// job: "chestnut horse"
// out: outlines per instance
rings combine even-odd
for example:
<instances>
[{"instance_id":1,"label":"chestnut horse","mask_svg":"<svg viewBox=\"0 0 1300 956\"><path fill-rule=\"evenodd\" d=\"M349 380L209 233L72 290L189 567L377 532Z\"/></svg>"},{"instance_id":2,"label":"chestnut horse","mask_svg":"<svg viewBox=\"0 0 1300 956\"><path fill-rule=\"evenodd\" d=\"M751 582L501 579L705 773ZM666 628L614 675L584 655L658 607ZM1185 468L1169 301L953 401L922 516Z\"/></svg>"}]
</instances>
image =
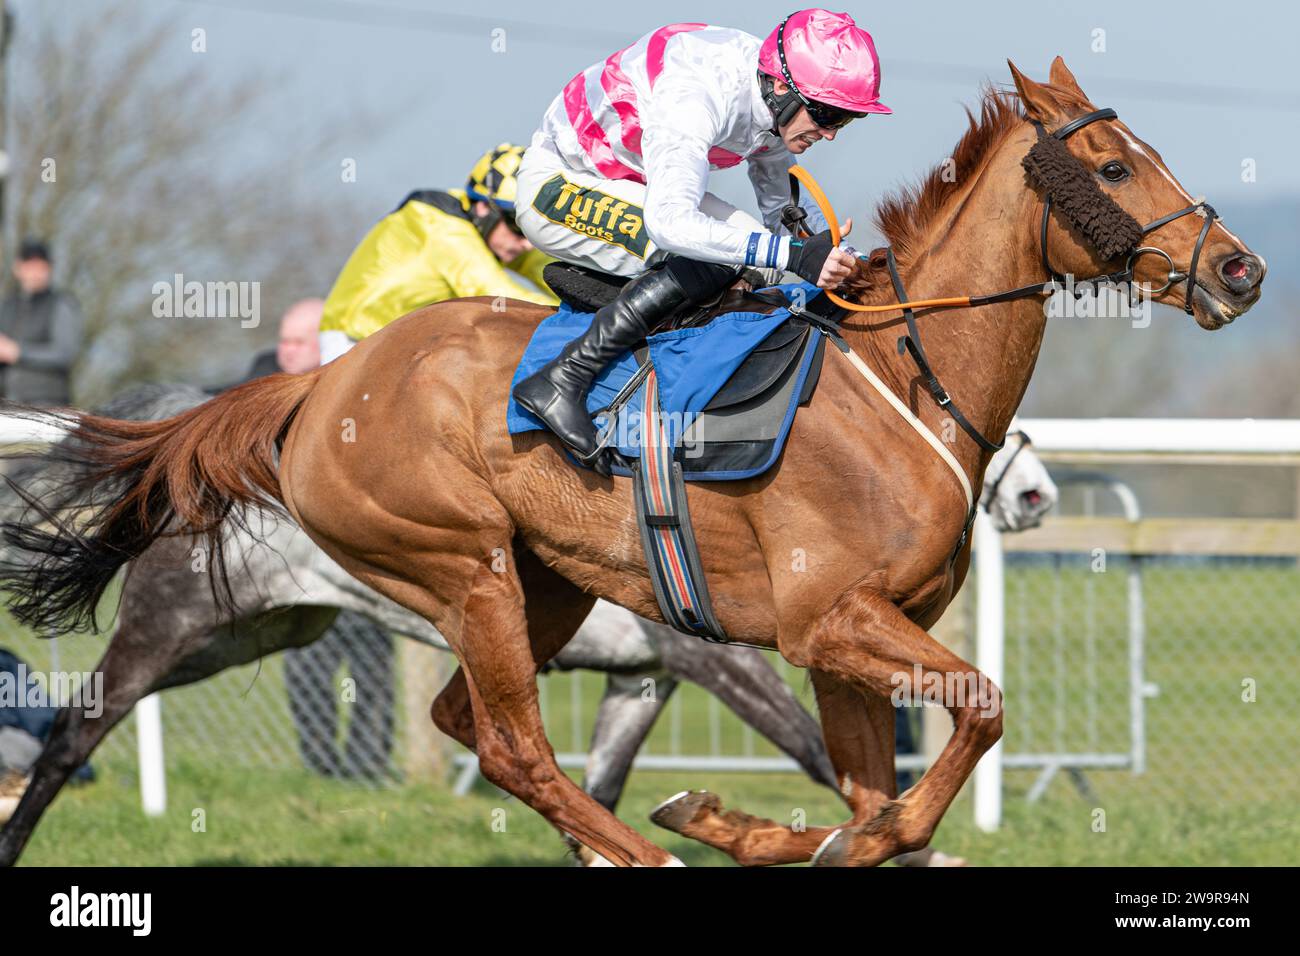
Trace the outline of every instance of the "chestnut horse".
<instances>
[{"instance_id":1,"label":"chestnut horse","mask_svg":"<svg viewBox=\"0 0 1300 956\"><path fill-rule=\"evenodd\" d=\"M352 575L433 623L455 652L461 667L432 706L436 725L477 752L483 775L608 861L624 865L667 865L677 861L586 795L555 763L538 708L536 670L570 640L598 596L660 621L639 540L629 482L575 469L549 435L507 435L504 410L512 374L545 309L483 298L440 303L404 317L316 373L256 380L162 423L130 423L86 417L76 425L81 455L97 467L100 505L51 530L49 515L6 529L31 562L7 573L16 612L28 622L84 625L115 570L163 533L206 532L218 567L221 526L248 504L278 499L321 547ZM690 485L689 506L718 619L731 639L771 648L812 674L826 745L851 816L839 827L798 829L724 809L713 794L682 794L657 810L656 821L751 863L819 862L870 865L924 846L980 757L1002 735L1001 695L973 667L927 635L966 576L970 545L963 535L969 500L953 469L841 351L829 346L818 391L796 420L780 467L751 481ZM879 217L907 287L917 298L995 292L1043 279L1038 226L1045 202L1020 167L1041 123L1050 131L1094 109L1059 57L1043 85L1011 68L1021 108L1009 94L989 93L953 155L956 179L937 170L917 188L885 204ZM947 314L927 324L927 356L975 428L996 440L1004 436L1033 370L1046 320L1041 295ZM1158 242L1196 280L1190 308L1203 328L1218 329L1257 300L1264 264L1218 222L1187 214L1159 226ZM1106 194L1139 221L1150 222L1192 202L1158 156L1117 120L1108 118L1078 131L1067 143ZM846 320L843 338L901 403L944 443L977 498L990 453L951 426L949 412L932 401L910 358L896 350L901 312ZM944 696L955 730L934 765L901 798L894 793L892 690L916 667L925 679L985 688L988 697ZM1054 212L1046 240L1054 269L1074 275L1099 275L1107 265L1082 234ZM864 303L895 303L882 255L873 255L841 292ZM1158 286L1165 274L1148 255L1138 261L1137 279ZM1182 302L1185 280L1157 293L1160 301ZM1100 171L1112 163L1127 173L1118 182Z\"/></svg>"}]
</instances>

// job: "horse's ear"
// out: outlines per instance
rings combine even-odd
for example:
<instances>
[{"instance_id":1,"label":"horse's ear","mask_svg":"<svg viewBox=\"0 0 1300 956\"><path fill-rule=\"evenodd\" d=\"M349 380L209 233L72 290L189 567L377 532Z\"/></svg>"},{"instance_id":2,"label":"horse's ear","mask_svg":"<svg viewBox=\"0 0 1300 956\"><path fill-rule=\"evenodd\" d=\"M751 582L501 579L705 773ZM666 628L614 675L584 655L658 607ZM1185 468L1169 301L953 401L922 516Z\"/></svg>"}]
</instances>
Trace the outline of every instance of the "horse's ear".
<instances>
[{"instance_id":1,"label":"horse's ear","mask_svg":"<svg viewBox=\"0 0 1300 956\"><path fill-rule=\"evenodd\" d=\"M1018 93L1028 116L1033 119L1048 125L1062 114L1062 107L1047 85L1035 82L1019 71L1013 62L1008 60L1008 64Z\"/></svg>"},{"instance_id":2,"label":"horse's ear","mask_svg":"<svg viewBox=\"0 0 1300 956\"><path fill-rule=\"evenodd\" d=\"M1089 98L1081 89L1072 73L1067 67L1062 57L1057 55L1050 66L1049 80L1052 84L1075 93L1084 100L1090 102Z\"/></svg>"}]
</instances>

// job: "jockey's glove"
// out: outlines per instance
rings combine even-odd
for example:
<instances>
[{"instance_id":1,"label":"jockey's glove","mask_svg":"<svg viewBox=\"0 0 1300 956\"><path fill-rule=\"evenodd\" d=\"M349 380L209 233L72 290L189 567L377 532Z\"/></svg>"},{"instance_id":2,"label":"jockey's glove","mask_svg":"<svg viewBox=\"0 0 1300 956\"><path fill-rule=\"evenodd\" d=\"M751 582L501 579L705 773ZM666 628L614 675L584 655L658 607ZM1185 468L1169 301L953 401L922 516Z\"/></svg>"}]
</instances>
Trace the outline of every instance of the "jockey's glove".
<instances>
[{"instance_id":1,"label":"jockey's glove","mask_svg":"<svg viewBox=\"0 0 1300 956\"><path fill-rule=\"evenodd\" d=\"M835 245L829 229L810 237L791 240L786 268L808 282L815 285L820 277L823 268Z\"/></svg>"}]
</instances>

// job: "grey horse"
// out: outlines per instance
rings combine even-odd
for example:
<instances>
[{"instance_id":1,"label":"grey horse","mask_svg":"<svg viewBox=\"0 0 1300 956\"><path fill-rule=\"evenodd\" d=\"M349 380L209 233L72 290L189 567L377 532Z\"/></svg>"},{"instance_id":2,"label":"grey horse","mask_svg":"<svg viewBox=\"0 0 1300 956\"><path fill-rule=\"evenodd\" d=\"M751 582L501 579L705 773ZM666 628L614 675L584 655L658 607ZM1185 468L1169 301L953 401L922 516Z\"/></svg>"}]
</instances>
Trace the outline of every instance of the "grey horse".
<instances>
[{"instance_id":1,"label":"grey horse","mask_svg":"<svg viewBox=\"0 0 1300 956\"><path fill-rule=\"evenodd\" d=\"M97 668L103 679L102 714L93 718L67 707L60 714L9 821L0 832L0 865L14 864L49 803L110 730L147 694L193 683L277 651L308 646L326 634L341 609L363 614L394 633L446 650L442 636L427 622L363 585L336 565L289 518L269 510L249 514L244 528L229 532L226 554L234 556L227 569L235 609L218 599L208 575L193 572L194 541L184 537L163 538L129 566L119 605L118 626ZM597 801L614 810L638 750L678 684L685 679L706 689L793 760L816 782L834 789L836 780L816 722L758 649L709 644L600 601L582 628L547 668L605 672L607 683L589 746L584 787ZM1007 449L988 471L990 512L1005 530L1035 525L1056 500L1056 489L1036 456ZM154 419L172 416L207 399L207 393L186 385L147 385L126 392L98 411L115 418ZM21 469L14 481L29 494L40 497L53 481L38 462ZM931 854L923 849L912 862L924 866ZM655 694L643 694L647 677L655 682Z\"/></svg>"}]
</instances>

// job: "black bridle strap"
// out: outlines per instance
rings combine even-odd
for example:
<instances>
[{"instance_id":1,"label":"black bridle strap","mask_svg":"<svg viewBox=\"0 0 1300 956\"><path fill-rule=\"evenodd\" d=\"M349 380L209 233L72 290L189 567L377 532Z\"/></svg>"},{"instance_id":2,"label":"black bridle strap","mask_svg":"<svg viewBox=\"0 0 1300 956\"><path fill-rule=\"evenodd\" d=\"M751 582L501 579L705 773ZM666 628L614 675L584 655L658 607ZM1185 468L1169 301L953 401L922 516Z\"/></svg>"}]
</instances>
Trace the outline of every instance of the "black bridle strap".
<instances>
[{"instance_id":1,"label":"black bridle strap","mask_svg":"<svg viewBox=\"0 0 1300 956\"><path fill-rule=\"evenodd\" d=\"M1218 217L1214 209L1206 203L1201 202L1187 208L1181 215L1200 210L1204 217L1204 221L1195 244L1186 279L1187 286L1184 310L1186 314L1193 315L1193 296L1196 285L1196 276L1198 264L1204 242L1214 222Z\"/></svg>"},{"instance_id":2,"label":"black bridle strap","mask_svg":"<svg viewBox=\"0 0 1300 956\"><path fill-rule=\"evenodd\" d=\"M1096 121L1103 120L1117 119L1117 112L1112 108L1103 108L1079 117L1065 124L1049 135L1061 140L1064 140L1078 130ZM1035 121L1035 125L1041 129L1041 125Z\"/></svg>"},{"instance_id":3,"label":"black bridle strap","mask_svg":"<svg viewBox=\"0 0 1300 956\"><path fill-rule=\"evenodd\" d=\"M899 339L900 355L905 348L916 364L923 380L940 408L945 409L965 432L984 449L995 453L1003 447L1004 442L994 443L979 432L953 402L932 369L922 347L919 329L912 309L908 308L903 310L909 333ZM886 249L886 257L892 285L899 302L906 302L907 298L892 249Z\"/></svg>"},{"instance_id":4,"label":"black bridle strap","mask_svg":"<svg viewBox=\"0 0 1300 956\"><path fill-rule=\"evenodd\" d=\"M1016 459L1032 442L1027 433L1022 428L1010 433L1005 437L1016 436L1020 438L1020 442L1011 454L1003 468L986 491L987 496L992 500L996 497L1002 481L1010 471Z\"/></svg>"}]
</instances>

